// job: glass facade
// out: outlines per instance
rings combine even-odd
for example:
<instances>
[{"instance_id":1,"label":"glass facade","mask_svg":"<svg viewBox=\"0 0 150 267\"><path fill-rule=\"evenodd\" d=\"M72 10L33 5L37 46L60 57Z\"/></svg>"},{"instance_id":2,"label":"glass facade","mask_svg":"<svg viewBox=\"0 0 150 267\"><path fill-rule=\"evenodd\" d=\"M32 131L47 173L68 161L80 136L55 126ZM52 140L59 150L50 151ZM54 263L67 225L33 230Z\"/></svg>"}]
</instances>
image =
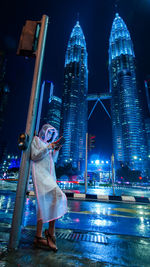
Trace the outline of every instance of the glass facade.
<instances>
[{"instance_id":1,"label":"glass facade","mask_svg":"<svg viewBox=\"0 0 150 267\"><path fill-rule=\"evenodd\" d=\"M86 44L84 35L80 25L78 20L72 31L68 44L65 58L64 79L64 87L62 101L61 127L61 134L65 137L66 141L61 150L60 157L60 165L71 162L74 167L81 169L84 164L85 158L85 148L87 125L87 101L86 101L88 90L88 78L87 55Z\"/></svg>"},{"instance_id":2,"label":"glass facade","mask_svg":"<svg viewBox=\"0 0 150 267\"><path fill-rule=\"evenodd\" d=\"M131 169L141 170L144 175L147 169L147 149L145 137L144 122L142 115L142 108L140 104L136 81L135 60L135 56L132 41L128 30L126 25L121 17L117 13L112 25L109 43L109 73L110 89L112 96L111 104L112 122L113 143L113 147L115 159L115 167L119 168L121 163L127 164Z\"/></svg>"},{"instance_id":3,"label":"glass facade","mask_svg":"<svg viewBox=\"0 0 150 267\"><path fill-rule=\"evenodd\" d=\"M145 86L146 94L148 108L149 114L150 117L150 76L149 79L145 81Z\"/></svg>"},{"instance_id":4,"label":"glass facade","mask_svg":"<svg viewBox=\"0 0 150 267\"><path fill-rule=\"evenodd\" d=\"M60 128L60 124L61 110L62 100L58 97L52 95L49 100L48 109L47 108L47 113L43 120L44 123L48 123L47 122L57 129L59 133Z\"/></svg>"},{"instance_id":5,"label":"glass facade","mask_svg":"<svg viewBox=\"0 0 150 267\"><path fill-rule=\"evenodd\" d=\"M150 163L150 117L148 118L146 118L145 121L145 126L147 141L148 149L148 153L149 165Z\"/></svg>"}]
</instances>

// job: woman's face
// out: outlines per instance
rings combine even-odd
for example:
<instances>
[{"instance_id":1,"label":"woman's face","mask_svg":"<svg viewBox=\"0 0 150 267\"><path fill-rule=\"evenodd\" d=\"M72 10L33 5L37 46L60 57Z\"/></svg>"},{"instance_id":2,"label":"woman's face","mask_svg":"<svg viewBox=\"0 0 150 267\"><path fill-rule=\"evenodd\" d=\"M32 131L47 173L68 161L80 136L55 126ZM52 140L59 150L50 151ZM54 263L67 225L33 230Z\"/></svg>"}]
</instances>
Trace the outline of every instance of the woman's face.
<instances>
[{"instance_id":1,"label":"woman's face","mask_svg":"<svg viewBox=\"0 0 150 267\"><path fill-rule=\"evenodd\" d=\"M53 131L50 129L48 129L45 137L46 141L50 139L51 139Z\"/></svg>"}]
</instances>

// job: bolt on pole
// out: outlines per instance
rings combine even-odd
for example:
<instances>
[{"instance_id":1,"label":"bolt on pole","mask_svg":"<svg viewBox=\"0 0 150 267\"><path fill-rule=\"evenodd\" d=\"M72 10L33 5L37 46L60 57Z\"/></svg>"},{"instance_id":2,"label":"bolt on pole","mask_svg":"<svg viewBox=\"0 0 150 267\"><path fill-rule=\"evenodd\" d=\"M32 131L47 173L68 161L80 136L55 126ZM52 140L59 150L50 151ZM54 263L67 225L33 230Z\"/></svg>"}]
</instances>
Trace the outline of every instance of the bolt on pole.
<instances>
[{"instance_id":1,"label":"bolt on pole","mask_svg":"<svg viewBox=\"0 0 150 267\"><path fill-rule=\"evenodd\" d=\"M27 181L29 173L30 159L30 147L34 133L37 114L37 111L39 99L40 86L42 69L44 56L45 47L47 31L48 25L49 17L43 14L41 22L41 27L39 36L38 47L36 53L36 59L35 63L33 79L30 99L27 119L26 126L26 132L29 136L29 144L27 149L22 153L20 169L19 174L18 184L17 188L15 205L14 210L11 230L9 243L8 248L11 249L17 249L17 248L19 244L21 233L21 225L23 216L23 212L25 200L26 193Z\"/></svg>"}]
</instances>

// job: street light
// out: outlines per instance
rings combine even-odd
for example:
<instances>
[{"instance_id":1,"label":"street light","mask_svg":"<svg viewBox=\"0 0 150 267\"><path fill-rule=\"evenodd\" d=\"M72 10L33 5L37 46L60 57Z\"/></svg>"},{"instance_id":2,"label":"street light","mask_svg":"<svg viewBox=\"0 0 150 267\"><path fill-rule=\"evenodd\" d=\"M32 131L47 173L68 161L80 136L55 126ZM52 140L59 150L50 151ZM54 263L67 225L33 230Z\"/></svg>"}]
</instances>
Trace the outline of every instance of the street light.
<instances>
[{"instance_id":1,"label":"street light","mask_svg":"<svg viewBox=\"0 0 150 267\"><path fill-rule=\"evenodd\" d=\"M100 163L99 159L98 161L97 159L95 162L96 165L99 165Z\"/></svg>"}]
</instances>

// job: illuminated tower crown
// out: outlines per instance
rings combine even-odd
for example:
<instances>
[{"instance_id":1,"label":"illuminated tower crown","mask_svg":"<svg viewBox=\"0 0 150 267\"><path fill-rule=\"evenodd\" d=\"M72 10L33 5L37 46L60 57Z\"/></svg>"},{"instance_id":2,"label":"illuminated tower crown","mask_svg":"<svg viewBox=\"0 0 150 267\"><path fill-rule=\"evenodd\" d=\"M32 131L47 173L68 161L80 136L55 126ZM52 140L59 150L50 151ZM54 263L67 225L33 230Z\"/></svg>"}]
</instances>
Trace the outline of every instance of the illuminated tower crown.
<instances>
[{"instance_id":1,"label":"illuminated tower crown","mask_svg":"<svg viewBox=\"0 0 150 267\"><path fill-rule=\"evenodd\" d=\"M113 59L119 56L124 55L130 55L134 57L135 57L134 53L133 46L129 31L128 30L126 25L123 20L119 15L120 14L116 13L116 16L113 22L110 36L109 45L110 43L109 50L109 65Z\"/></svg>"},{"instance_id":2,"label":"illuminated tower crown","mask_svg":"<svg viewBox=\"0 0 150 267\"><path fill-rule=\"evenodd\" d=\"M83 63L86 67L87 65L87 58L86 45L85 38L83 32L79 23L79 21L77 21L76 25L74 27L70 36L66 53L65 62L65 66L71 62L79 62L81 59L81 51L80 53L81 48L84 48L85 52L85 54L83 59Z\"/></svg>"}]
</instances>

